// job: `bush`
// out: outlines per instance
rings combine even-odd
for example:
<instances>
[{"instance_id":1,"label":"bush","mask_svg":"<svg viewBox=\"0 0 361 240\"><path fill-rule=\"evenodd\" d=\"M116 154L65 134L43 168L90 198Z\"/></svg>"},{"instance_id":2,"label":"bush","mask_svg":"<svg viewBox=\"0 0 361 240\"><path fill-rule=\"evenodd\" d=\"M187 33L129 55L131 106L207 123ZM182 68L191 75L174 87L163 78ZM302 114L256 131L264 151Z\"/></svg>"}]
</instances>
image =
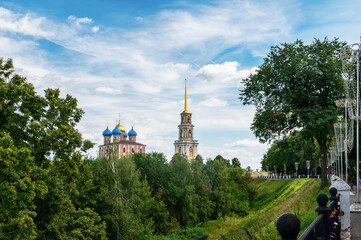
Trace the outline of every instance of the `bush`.
<instances>
[{"instance_id":1,"label":"bush","mask_svg":"<svg viewBox=\"0 0 361 240\"><path fill-rule=\"evenodd\" d=\"M159 236L152 239L154 240L208 240L209 238L208 234L201 228L187 228L185 229L179 230L178 232L164 236Z\"/></svg>"}]
</instances>

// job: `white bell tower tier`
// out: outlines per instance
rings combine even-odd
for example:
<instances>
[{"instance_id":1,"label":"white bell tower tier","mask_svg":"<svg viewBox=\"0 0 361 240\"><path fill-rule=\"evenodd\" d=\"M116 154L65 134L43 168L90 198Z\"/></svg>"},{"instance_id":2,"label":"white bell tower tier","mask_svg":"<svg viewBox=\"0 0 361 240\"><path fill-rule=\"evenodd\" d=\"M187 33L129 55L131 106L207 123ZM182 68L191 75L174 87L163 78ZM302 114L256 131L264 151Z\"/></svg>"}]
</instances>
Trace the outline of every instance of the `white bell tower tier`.
<instances>
[{"instance_id":1,"label":"white bell tower tier","mask_svg":"<svg viewBox=\"0 0 361 240\"><path fill-rule=\"evenodd\" d=\"M187 159L194 159L197 154L198 141L194 140L194 136L193 132L194 126L192 123L191 119L192 115L193 114L188 111L187 102L187 81L185 78L185 100L184 111L180 114L181 116L181 123L182 124L178 125L179 131L179 139L174 141L175 149L175 153L178 153L187 157Z\"/></svg>"}]
</instances>

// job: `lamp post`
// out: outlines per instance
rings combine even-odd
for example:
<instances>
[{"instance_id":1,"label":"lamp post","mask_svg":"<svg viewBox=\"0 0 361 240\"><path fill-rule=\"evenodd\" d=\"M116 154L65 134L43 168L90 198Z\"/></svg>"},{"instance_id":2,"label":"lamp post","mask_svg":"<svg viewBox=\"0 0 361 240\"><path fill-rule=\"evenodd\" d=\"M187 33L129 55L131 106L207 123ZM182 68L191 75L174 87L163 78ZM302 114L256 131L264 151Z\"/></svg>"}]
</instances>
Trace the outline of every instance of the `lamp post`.
<instances>
[{"instance_id":1,"label":"lamp post","mask_svg":"<svg viewBox=\"0 0 361 240\"><path fill-rule=\"evenodd\" d=\"M277 177L277 172L276 165L274 165L275 177Z\"/></svg>"},{"instance_id":2,"label":"lamp post","mask_svg":"<svg viewBox=\"0 0 361 240\"><path fill-rule=\"evenodd\" d=\"M309 178L309 173L310 165L311 161L309 160L306 161L306 166L308 170L308 173L307 178Z\"/></svg>"},{"instance_id":3,"label":"lamp post","mask_svg":"<svg viewBox=\"0 0 361 240\"><path fill-rule=\"evenodd\" d=\"M284 162L283 166L284 164L284 175L286 179L286 174L287 176L286 171L286 164Z\"/></svg>"},{"instance_id":4,"label":"lamp post","mask_svg":"<svg viewBox=\"0 0 361 240\"><path fill-rule=\"evenodd\" d=\"M344 109L345 114L344 129L344 136L343 140L341 137L341 144L343 148L345 160L345 181L348 182L348 151L351 150L353 143L353 122L352 120L350 126L348 126L348 110L349 104L352 104L352 100L351 102L348 98L342 98L344 99L339 99L335 101L337 107L343 107ZM347 135L351 134L350 135L350 136Z\"/></svg>"},{"instance_id":5,"label":"lamp post","mask_svg":"<svg viewBox=\"0 0 361 240\"><path fill-rule=\"evenodd\" d=\"M269 176L269 166L267 164L266 168L267 166L267 176Z\"/></svg>"},{"instance_id":6,"label":"lamp post","mask_svg":"<svg viewBox=\"0 0 361 240\"><path fill-rule=\"evenodd\" d=\"M297 179L298 174L299 162L295 162L296 176Z\"/></svg>"},{"instance_id":7,"label":"lamp post","mask_svg":"<svg viewBox=\"0 0 361 240\"><path fill-rule=\"evenodd\" d=\"M355 43L350 45L344 46L341 51L340 55L342 62L343 72L343 76L345 85L346 95L349 102L349 110L350 118L356 121L356 173L357 191L356 189L357 195L357 203L360 203L359 192L360 188L359 183L359 121L360 117L359 104L359 73L360 61L359 57L361 45L360 43ZM355 99L357 104L354 104ZM356 69L354 68L356 63ZM356 82L355 79L355 74L356 76ZM356 89L354 88L356 84ZM354 107L356 105L356 110Z\"/></svg>"}]
</instances>

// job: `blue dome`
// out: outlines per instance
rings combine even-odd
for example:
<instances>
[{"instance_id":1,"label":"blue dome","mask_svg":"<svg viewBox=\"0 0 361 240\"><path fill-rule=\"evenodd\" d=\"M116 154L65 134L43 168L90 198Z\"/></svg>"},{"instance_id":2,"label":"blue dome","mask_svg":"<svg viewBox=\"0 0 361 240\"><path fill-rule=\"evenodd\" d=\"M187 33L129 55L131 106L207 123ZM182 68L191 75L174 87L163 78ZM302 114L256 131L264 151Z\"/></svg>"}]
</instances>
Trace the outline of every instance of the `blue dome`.
<instances>
[{"instance_id":1,"label":"blue dome","mask_svg":"<svg viewBox=\"0 0 361 240\"><path fill-rule=\"evenodd\" d=\"M113 133L109 130L108 126L103 132L103 136L111 136L112 134Z\"/></svg>"},{"instance_id":2,"label":"blue dome","mask_svg":"<svg viewBox=\"0 0 361 240\"><path fill-rule=\"evenodd\" d=\"M124 132L123 134L125 138L128 137L128 136L127 132Z\"/></svg>"},{"instance_id":3,"label":"blue dome","mask_svg":"<svg viewBox=\"0 0 361 240\"><path fill-rule=\"evenodd\" d=\"M137 136L137 133L134 131L133 126L132 128L128 133L129 136Z\"/></svg>"},{"instance_id":4,"label":"blue dome","mask_svg":"<svg viewBox=\"0 0 361 240\"><path fill-rule=\"evenodd\" d=\"M121 132L117 126L116 126L112 132L113 135L121 135Z\"/></svg>"}]
</instances>

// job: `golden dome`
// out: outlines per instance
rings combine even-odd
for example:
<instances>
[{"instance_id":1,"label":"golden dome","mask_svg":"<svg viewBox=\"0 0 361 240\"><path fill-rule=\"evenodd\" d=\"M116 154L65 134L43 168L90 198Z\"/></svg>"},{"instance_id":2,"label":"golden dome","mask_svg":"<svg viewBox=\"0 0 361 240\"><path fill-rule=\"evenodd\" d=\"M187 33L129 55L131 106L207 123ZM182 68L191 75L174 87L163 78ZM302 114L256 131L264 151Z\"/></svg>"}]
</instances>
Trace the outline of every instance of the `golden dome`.
<instances>
[{"instance_id":1,"label":"golden dome","mask_svg":"<svg viewBox=\"0 0 361 240\"><path fill-rule=\"evenodd\" d=\"M122 132L124 133L125 131L125 129L119 120L118 125L118 129Z\"/></svg>"}]
</instances>

